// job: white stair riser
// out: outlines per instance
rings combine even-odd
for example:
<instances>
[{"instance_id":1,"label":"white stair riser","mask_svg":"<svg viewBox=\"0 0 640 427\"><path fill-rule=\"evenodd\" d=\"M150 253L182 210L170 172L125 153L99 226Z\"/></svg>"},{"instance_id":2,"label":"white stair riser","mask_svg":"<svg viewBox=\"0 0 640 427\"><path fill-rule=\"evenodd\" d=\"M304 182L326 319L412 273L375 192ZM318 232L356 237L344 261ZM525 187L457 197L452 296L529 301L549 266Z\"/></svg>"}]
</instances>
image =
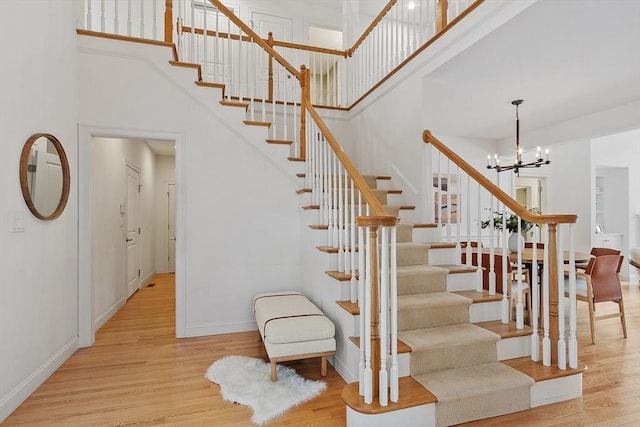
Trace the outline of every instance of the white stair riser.
<instances>
[{"instance_id":1,"label":"white stair riser","mask_svg":"<svg viewBox=\"0 0 640 427\"><path fill-rule=\"evenodd\" d=\"M504 338L498 341L497 346L497 356L499 361L522 357L526 357L531 355L531 337L527 335L527 336Z\"/></svg>"},{"instance_id":2,"label":"white stair riser","mask_svg":"<svg viewBox=\"0 0 640 427\"><path fill-rule=\"evenodd\" d=\"M428 252L428 263L437 265L438 264L460 264L459 260L456 260L456 248L431 248Z\"/></svg>"},{"instance_id":3,"label":"white stair riser","mask_svg":"<svg viewBox=\"0 0 640 427\"><path fill-rule=\"evenodd\" d=\"M436 228L413 228L413 242L439 242L441 239L440 231Z\"/></svg>"},{"instance_id":4,"label":"white stair riser","mask_svg":"<svg viewBox=\"0 0 640 427\"><path fill-rule=\"evenodd\" d=\"M484 322L488 321L501 320L501 313L502 301L490 301L492 302L475 303L471 305L469 309L470 321L472 323Z\"/></svg>"},{"instance_id":5,"label":"white stair riser","mask_svg":"<svg viewBox=\"0 0 640 427\"><path fill-rule=\"evenodd\" d=\"M475 290L477 281L479 280L477 272L468 272L470 273L465 273L447 274L447 291L451 292L458 291L471 290Z\"/></svg>"},{"instance_id":6,"label":"white stair riser","mask_svg":"<svg viewBox=\"0 0 640 427\"><path fill-rule=\"evenodd\" d=\"M582 373L575 375L536 382L531 388L531 407L536 407L582 397Z\"/></svg>"},{"instance_id":7,"label":"white stair riser","mask_svg":"<svg viewBox=\"0 0 640 427\"><path fill-rule=\"evenodd\" d=\"M436 404L428 404L385 413L377 414L363 414L356 411L347 406L347 414L346 427L387 427L391 426L414 427L431 427L436 426Z\"/></svg>"}]
</instances>

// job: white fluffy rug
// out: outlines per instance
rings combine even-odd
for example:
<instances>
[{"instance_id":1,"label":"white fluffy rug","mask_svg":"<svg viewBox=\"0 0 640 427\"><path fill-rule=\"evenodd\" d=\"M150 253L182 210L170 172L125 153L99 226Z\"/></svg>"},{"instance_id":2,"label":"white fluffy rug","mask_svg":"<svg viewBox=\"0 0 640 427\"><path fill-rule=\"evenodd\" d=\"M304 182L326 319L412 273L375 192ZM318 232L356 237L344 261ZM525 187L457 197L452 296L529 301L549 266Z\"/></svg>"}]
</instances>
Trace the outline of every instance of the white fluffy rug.
<instances>
[{"instance_id":1,"label":"white fluffy rug","mask_svg":"<svg viewBox=\"0 0 640 427\"><path fill-rule=\"evenodd\" d=\"M227 356L215 362L209 367L205 376L211 381L220 385L222 395L225 400L249 406L253 409L252 421L256 424L260 425L285 412L292 407L311 399L326 389L326 383L319 381L307 380L297 374L295 370L281 365L277 365L277 382L270 381L270 364L260 359L238 356Z\"/></svg>"}]
</instances>

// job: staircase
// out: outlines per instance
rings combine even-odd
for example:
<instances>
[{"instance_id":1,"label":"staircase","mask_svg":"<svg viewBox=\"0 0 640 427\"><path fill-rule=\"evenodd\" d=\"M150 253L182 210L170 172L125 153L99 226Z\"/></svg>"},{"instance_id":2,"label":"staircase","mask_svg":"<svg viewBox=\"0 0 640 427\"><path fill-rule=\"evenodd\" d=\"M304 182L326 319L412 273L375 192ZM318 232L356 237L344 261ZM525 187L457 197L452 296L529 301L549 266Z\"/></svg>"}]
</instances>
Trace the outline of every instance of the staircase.
<instances>
[{"instance_id":1,"label":"staircase","mask_svg":"<svg viewBox=\"0 0 640 427\"><path fill-rule=\"evenodd\" d=\"M437 238L439 232L434 225L401 223L397 233L399 349L402 354L400 372L406 376L400 384L401 392L411 396L413 403L389 404L385 408L375 403L370 406L362 404L357 382L348 385L342 394L348 407L348 426L423 425L452 425L526 410L532 407L576 396L562 379L567 376L552 367L543 374L532 375L531 370L539 371L540 366L530 360L531 328L517 329L514 322L504 325L500 320L502 295L489 296L487 291L476 292L476 281L481 279L475 267L459 265L454 244L423 241ZM388 176L366 176L366 180L388 212L394 210L406 221L410 220L404 212L411 212L411 206L391 203L389 198L403 193L399 190L380 189L376 184L391 182ZM360 315L357 304L337 300L337 306L354 318L341 321L344 315L334 316L342 336L357 335L356 317ZM335 283L327 286L344 287L351 275L335 271L325 271ZM357 352L360 340L358 336L351 336L343 353ZM540 397L539 390L552 384L557 388L557 395ZM358 360L356 356L337 354L336 359ZM319 245L318 250L330 257L332 251ZM310 224L312 230L323 228ZM311 209L302 202L303 208Z\"/></svg>"},{"instance_id":2,"label":"staircase","mask_svg":"<svg viewBox=\"0 0 640 427\"><path fill-rule=\"evenodd\" d=\"M363 176L384 208L386 214L399 217L401 221L397 228L398 296L398 323L400 356L401 395L411 395L400 402L383 407L377 404L363 405L355 383L348 385L342 394L347 406L347 422L348 426L427 425L447 426L521 411L537 406L579 396L581 392L581 370L568 375L553 368L542 368L529 360L531 329L517 330L514 322L504 326L500 320L501 295L489 296L487 292L476 292L476 281L481 279L475 267L461 266L455 244L442 243L436 224L411 224L412 205L391 202L390 198L402 195L402 190L378 187L378 182L390 183L390 176ZM310 296L336 324L338 344L334 365L347 380L356 371L359 352L358 322L359 306L343 299L347 293L343 288L351 279L351 273L337 271L336 248L322 244L323 236L315 236L316 250L321 257L326 257L324 277L337 291L328 293L335 296L332 305L326 305L326 293L313 291ZM301 199L302 211L317 215L318 206L308 203L309 188L302 188L297 192ZM308 219L307 224L312 233L326 232L327 226L319 225ZM270 123L243 120L245 126L269 128ZM247 108L243 102L222 102L222 106L232 108ZM264 142L275 145L288 145L291 141L268 139L266 132ZM525 373L533 369L538 373L535 379ZM318 275L320 271L309 271L308 275ZM550 388L556 389L555 394L545 392ZM288 158L293 162L300 162L300 158ZM580 378L576 387L573 375ZM297 173L298 178L304 178L304 173ZM185 66L181 62L173 66Z\"/></svg>"},{"instance_id":3,"label":"staircase","mask_svg":"<svg viewBox=\"0 0 640 427\"><path fill-rule=\"evenodd\" d=\"M400 342L400 401L384 407L377 405L363 405L355 383L348 385L343 393L347 405L348 425L449 425L503 414L581 396L581 370L563 371L529 362L530 348L529 329L515 331L514 326L500 323L500 295L492 296L475 291L478 275L474 268L459 265L460 256L454 244L441 243L440 230L432 224L412 224L413 205L392 200L402 196L402 190L390 188L392 179L388 176L368 176L365 180L383 206L386 213L400 217L397 234L398 288L398 326ZM359 351L358 306L346 301L351 274L339 271L336 250L324 244L326 226L318 226L315 220L318 207L308 203L309 189L301 188L298 193L301 199L302 215L307 217L302 246L316 254L304 261L305 283L302 290L336 323L337 351L333 365L348 382L357 378ZM234 113L229 115L227 121L253 129L249 134L256 140L255 146L262 151L288 145L289 141L269 139L267 129L271 123L243 120ZM197 70L196 88L202 86L224 93L224 87L203 84L199 79L199 68L174 61L171 66ZM299 178L305 177L299 158L289 158L292 168L288 169ZM246 108L246 104L223 102L220 107L237 111ZM287 155L278 151L284 162ZM305 242L305 234L312 237Z\"/></svg>"}]
</instances>

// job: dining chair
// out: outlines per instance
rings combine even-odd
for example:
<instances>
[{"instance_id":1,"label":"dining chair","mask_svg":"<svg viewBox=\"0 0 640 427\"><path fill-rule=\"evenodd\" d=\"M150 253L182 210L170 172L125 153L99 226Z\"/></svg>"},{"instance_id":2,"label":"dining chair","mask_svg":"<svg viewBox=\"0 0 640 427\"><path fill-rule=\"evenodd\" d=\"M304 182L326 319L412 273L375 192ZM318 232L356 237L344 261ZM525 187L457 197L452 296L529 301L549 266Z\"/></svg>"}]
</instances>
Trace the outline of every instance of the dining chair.
<instances>
[{"instance_id":1,"label":"dining chair","mask_svg":"<svg viewBox=\"0 0 640 427\"><path fill-rule=\"evenodd\" d=\"M623 337L627 337L626 326L622 293L618 269L624 256L616 255L602 255L591 258L584 272L578 271L576 275L576 296L577 300L587 302L589 306L589 314L592 343L595 343L595 321L609 318L620 317L623 330ZM604 302L614 302L618 304L618 312L614 313L595 316L595 304ZM565 279L565 295L568 295L568 279Z\"/></svg>"}]
</instances>

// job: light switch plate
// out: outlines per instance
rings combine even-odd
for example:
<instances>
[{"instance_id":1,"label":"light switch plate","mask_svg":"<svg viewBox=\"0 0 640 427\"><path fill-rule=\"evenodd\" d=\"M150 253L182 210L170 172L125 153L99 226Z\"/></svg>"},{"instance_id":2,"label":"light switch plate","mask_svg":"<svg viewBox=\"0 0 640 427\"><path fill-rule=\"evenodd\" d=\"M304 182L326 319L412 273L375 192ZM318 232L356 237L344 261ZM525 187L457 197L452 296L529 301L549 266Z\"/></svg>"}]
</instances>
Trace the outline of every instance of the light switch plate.
<instances>
[{"instance_id":1,"label":"light switch plate","mask_svg":"<svg viewBox=\"0 0 640 427\"><path fill-rule=\"evenodd\" d=\"M21 233L25 232L25 217L22 215L12 215L11 228L11 232L14 233Z\"/></svg>"}]
</instances>

